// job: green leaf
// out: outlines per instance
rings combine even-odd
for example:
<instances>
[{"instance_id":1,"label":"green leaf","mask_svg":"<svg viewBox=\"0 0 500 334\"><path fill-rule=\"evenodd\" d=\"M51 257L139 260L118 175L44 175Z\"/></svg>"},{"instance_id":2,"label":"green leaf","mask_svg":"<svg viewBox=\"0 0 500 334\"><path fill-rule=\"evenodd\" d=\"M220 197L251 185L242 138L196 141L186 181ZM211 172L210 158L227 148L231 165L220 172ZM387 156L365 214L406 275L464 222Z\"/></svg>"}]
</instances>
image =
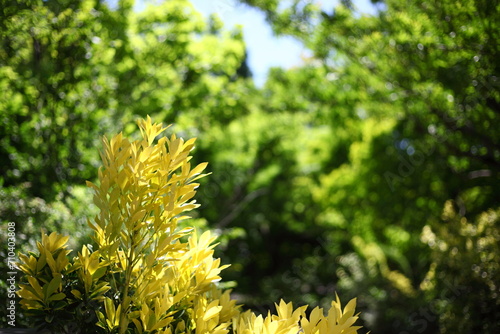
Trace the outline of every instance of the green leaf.
<instances>
[{"instance_id":1,"label":"green leaf","mask_svg":"<svg viewBox=\"0 0 500 334\"><path fill-rule=\"evenodd\" d=\"M52 297L49 297L47 301L49 302L52 301L58 301L63 299L67 297L66 296L65 294L61 292L61 293L56 294L51 296Z\"/></svg>"},{"instance_id":2,"label":"green leaf","mask_svg":"<svg viewBox=\"0 0 500 334\"><path fill-rule=\"evenodd\" d=\"M44 285L43 289L44 291L44 300L48 300L51 295L53 295L53 294L60 285L62 280L62 278L58 276L57 276L51 280L49 284Z\"/></svg>"}]
</instances>

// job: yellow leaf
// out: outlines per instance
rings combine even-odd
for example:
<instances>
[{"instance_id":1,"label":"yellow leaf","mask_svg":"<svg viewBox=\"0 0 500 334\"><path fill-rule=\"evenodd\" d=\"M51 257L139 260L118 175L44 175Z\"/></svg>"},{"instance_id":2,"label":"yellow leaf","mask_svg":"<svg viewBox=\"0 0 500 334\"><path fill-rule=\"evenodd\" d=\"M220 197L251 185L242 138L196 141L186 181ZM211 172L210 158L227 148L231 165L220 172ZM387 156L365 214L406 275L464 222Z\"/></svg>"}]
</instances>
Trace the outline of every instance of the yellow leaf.
<instances>
[{"instance_id":1,"label":"yellow leaf","mask_svg":"<svg viewBox=\"0 0 500 334\"><path fill-rule=\"evenodd\" d=\"M145 210L141 210L137 212L129 219L131 225L135 224L138 220L143 218L145 216L146 212Z\"/></svg>"},{"instance_id":2,"label":"yellow leaf","mask_svg":"<svg viewBox=\"0 0 500 334\"><path fill-rule=\"evenodd\" d=\"M99 268L99 262L98 258L94 257L91 257L91 258L88 265L88 271L92 276Z\"/></svg>"},{"instance_id":3,"label":"yellow leaf","mask_svg":"<svg viewBox=\"0 0 500 334\"><path fill-rule=\"evenodd\" d=\"M49 251L53 253L55 251L60 248L65 248L66 246L67 241L69 240L69 236L64 236L55 232L54 232L50 234L49 239L49 244L47 245L46 246Z\"/></svg>"},{"instance_id":4,"label":"yellow leaf","mask_svg":"<svg viewBox=\"0 0 500 334\"><path fill-rule=\"evenodd\" d=\"M40 301L44 300L40 297L32 286L22 285L20 285L20 290L17 291L17 295L25 300L32 300Z\"/></svg>"},{"instance_id":5,"label":"yellow leaf","mask_svg":"<svg viewBox=\"0 0 500 334\"><path fill-rule=\"evenodd\" d=\"M82 299L82 295L81 292L75 289L71 290L71 293L78 299Z\"/></svg>"},{"instance_id":6,"label":"yellow leaf","mask_svg":"<svg viewBox=\"0 0 500 334\"><path fill-rule=\"evenodd\" d=\"M52 272L54 273L58 272L57 270L57 266L55 261L52 256L50 252L46 252L45 254L47 263L49 266Z\"/></svg>"},{"instance_id":7,"label":"yellow leaf","mask_svg":"<svg viewBox=\"0 0 500 334\"><path fill-rule=\"evenodd\" d=\"M115 313L116 311L115 306L113 302L109 297L105 297L104 302L105 309L107 321L109 326L111 324L112 328L115 321Z\"/></svg>"},{"instance_id":8,"label":"yellow leaf","mask_svg":"<svg viewBox=\"0 0 500 334\"><path fill-rule=\"evenodd\" d=\"M143 333L143 329L141 324L139 320L134 318L130 320L135 324L136 328L136 333L141 334Z\"/></svg>"},{"instance_id":9,"label":"yellow leaf","mask_svg":"<svg viewBox=\"0 0 500 334\"><path fill-rule=\"evenodd\" d=\"M36 278L29 276L27 278L30 285L33 289L34 294L36 295L37 299L42 300L43 300L43 290Z\"/></svg>"},{"instance_id":10,"label":"yellow leaf","mask_svg":"<svg viewBox=\"0 0 500 334\"><path fill-rule=\"evenodd\" d=\"M169 317L158 321L154 324L152 328L150 328L151 331L156 330L158 330L169 325L172 321L173 320L172 317Z\"/></svg>"},{"instance_id":11,"label":"yellow leaf","mask_svg":"<svg viewBox=\"0 0 500 334\"><path fill-rule=\"evenodd\" d=\"M346 319L351 317L353 316L355 312L356 302L356 298L354 298L348 302L344 309L344 313L342 317L342 319Z\"/></svg>"},{"instance_id":12,"label":"yellow leaf","mask_svg":"<svg viewBox=\"0 0 500 334\"><path fill-rule=\"evenodd\" d=\"M204 315L203 318L204 321L207 321L217 316L220 312L222 308L222 306L214 306L218 304L218 300L216 300L207 306L207 310Z\"/></svg>"},{"instance_id":13,"label":"yellow leaf","mask_svg":"<svg viewBox=\"0 0 500 334\"><path fill-rule=\"evenodd\" d=\"M207 167L208 163L209 162L204 162L199 164L192 170L191 171L188 178L191 178L198 175Z\"/></svg>"}]
</instances>

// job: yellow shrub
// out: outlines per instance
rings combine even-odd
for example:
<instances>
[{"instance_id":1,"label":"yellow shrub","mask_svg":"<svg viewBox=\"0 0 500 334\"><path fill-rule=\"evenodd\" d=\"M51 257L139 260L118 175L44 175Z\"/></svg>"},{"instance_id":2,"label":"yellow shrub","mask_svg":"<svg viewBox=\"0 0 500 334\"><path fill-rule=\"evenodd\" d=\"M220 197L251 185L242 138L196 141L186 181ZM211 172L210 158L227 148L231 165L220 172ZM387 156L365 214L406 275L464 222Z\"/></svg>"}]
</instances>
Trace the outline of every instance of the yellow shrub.
<instances>
[{"instance_id":1,"label":"yellow shrub","mask_svg":"<svg viewBox=\"0 0 500 334\"><path fill-rule=\"evenodd\" d=\"M291 303L287 304L283 301L276 305L277 315L269 314L265 317L249 312L241 312L235 301L230 299L230 291L221 291L217 286L223 266L214 257L215 238L208 231L199 236L193 228L179 228L179 222L188 218L185 213L197 207L193 199L199 184L194 181L204 176L205 163L192 167L190 161L195 139L185 141L175 136L158 138L165 129L161 124L152 124L150 117L139 122L142 138L132 142L118 134L110 140L103 139L104 148L101 154L103 166L99 171L99 184L88 183L94 190L94 203L101 211L89 225L94 232L95 250L85 246L71 262L68 258L67 242L69 238L56 233L42 235L42 242L38 244L39 254L20 255L20 269L26 274L19 293L23 309L35 319L38 326L68 333L73 327L84 333L272 333L357 333L354 299L342 311L338 297L326 314L318 307L307 316L305 306L294 309Z\"/></svg>"}]
</instances>

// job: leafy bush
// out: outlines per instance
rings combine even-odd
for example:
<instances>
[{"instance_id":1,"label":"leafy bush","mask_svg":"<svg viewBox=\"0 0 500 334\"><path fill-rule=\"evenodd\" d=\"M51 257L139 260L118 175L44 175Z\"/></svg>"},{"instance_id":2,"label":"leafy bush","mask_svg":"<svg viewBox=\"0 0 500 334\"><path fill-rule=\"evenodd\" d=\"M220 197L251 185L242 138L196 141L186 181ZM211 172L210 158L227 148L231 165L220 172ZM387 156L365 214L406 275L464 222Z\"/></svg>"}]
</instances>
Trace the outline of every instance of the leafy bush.
<instances>
[{"instance_id":1,"label":"leafy bush","mask_svg":"<svg viewBox=\"0 0 500 334\"><path fill-rule=\"evenodd\" d=\"M29 190L30 184L26 182L20 186L0 188L0 243L4 245L8 244L8 227L14 224L16 236L16 250L26 253L37 249L36 240L32 236L39 233L41 222L46 229L62 231L66 234L70 234L73 238L69 242L69 246L74 249L79 249L84 244L90 242L89 234L90 230L87 225L85 214L89 212L96 213L95 207L91 203L90 189L83 186L72 187L68 191L69 196L64 199L59 197L54 201L48 202L39 197L32 197ZM7 246L0 250L0 270L4 276L0 282L0 300L7 300L8 290L7 280L9 271ZM0 305L1 322L7 325L8 319L6 309L8 304L4 303ZM20 326L26 325L26 320L21 313L16 319L16 323Z\"/></svg>"},{"instance_id":2,"label":"leafy bush","mask_svg":"<svg viewBox=\"0 0 500 334\"><path fill-rule=\"evenodd\" d=\"M49 235L43 233L41 242L37 242L38 253L20 254L20 268L25 275L19 292L22 306L38 327L65 333L79 331L85 333L298 333L357 333L359 326L352 326L358 318L355 314L356 299L351 300L342 311L338 296L326 314L318 306L307 315L305 306L294 309L292 303L276 303L277 314L257 315L249 311L241 312L241 306L230 298L230 290L223 291L217 283L221 278L220 273L227 265L220 266L220 259L213 259L214 238L209 231L199 235L192 227L183 227L187 218L184 214L198 206L193 199L198 185L195 181L208 174L201 174L208 164L203 163L191 168L190 161L195 139L185 141L175 136L159 138L155 145L155 139L165 130L161 124L152 124L150 117L139 122L142 138L131 142L120 133L109 140L103 139L104 149L101 155L104 166L99 171L99 184L87 183L94 191L94 203L101 210L93 221L87 221L94 232L95 251L91 245L83 246L77 256L70 260L67 244L69 237L53 232Z\"/></svg>"},{"instance_id":3,"label":"leafy bush","mask_svg":"<svg viewBox=\"0 0 500 334\"><path fill-rule=\"evenodd\" d=\"M499 297L500 267L500 208L492 209L481 213L472 219L460 211L460 205L454 201L446 201L442 215L443 223L438 225L426 225L422 232L421 238L432 250L432 262L429 272L420 287L427 293L429 313L434 313L433 318L444 328L449 332L474 333L472 332L491 333L496 332L495 328L500 328L500 301ZM473 319L481 319L481 321L470 321Z\"/></svg>"}]
</instances>

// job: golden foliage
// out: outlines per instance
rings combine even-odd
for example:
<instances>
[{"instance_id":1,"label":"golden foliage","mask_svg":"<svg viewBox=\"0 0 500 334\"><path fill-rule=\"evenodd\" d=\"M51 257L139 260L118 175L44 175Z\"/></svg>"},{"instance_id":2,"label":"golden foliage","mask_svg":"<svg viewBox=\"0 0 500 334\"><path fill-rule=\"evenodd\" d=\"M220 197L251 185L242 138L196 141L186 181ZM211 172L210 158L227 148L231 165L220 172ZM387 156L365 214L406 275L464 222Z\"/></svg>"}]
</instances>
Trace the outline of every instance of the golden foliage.
<instances>
[{"instance_id":1,"label":"golden foliage","mask_svg":"<svg viewBox=\"0 0 500 334\"><path fill-rule=\"evenodd\" d=\"M88 183L94 190L94 203L101 211L89 225L93 231L97 249L93 252L85 245L71 263L67 257L70 251L65 249L68 238L56 233L42 235L42 242L38 244L39 256L20 254L20 267L26 276L26 281L19 292L24 309L48 312L80 303L96 302L99 306L95 310L97 317L96 329L108 333L281 333L357 333L354 299L342 310L338 296L325 316L323 309L315 308L307 317L305 306L294 309L292 304L281 301L276 305L277 315L258 316L250 312L241 312L235 300L231 300L229 290L223 292L217 285L221 271L228 265L220 266L220 259L214 259L215 239L208 230L199 236L192 228L179 228L179 222L187 218L184 214L198 206L193 199L199 184L194 182L207 174L202 174L208 164L204 163L191 168L190 161L195 139L185 141L173 135L169 138L160 136L165 130L161 124L153 124L149 118L138 122L143 138L131 142L120 133L110 140L103 138L102 167L99 171L99 184Z\"/></svg>"}]
</instances>

